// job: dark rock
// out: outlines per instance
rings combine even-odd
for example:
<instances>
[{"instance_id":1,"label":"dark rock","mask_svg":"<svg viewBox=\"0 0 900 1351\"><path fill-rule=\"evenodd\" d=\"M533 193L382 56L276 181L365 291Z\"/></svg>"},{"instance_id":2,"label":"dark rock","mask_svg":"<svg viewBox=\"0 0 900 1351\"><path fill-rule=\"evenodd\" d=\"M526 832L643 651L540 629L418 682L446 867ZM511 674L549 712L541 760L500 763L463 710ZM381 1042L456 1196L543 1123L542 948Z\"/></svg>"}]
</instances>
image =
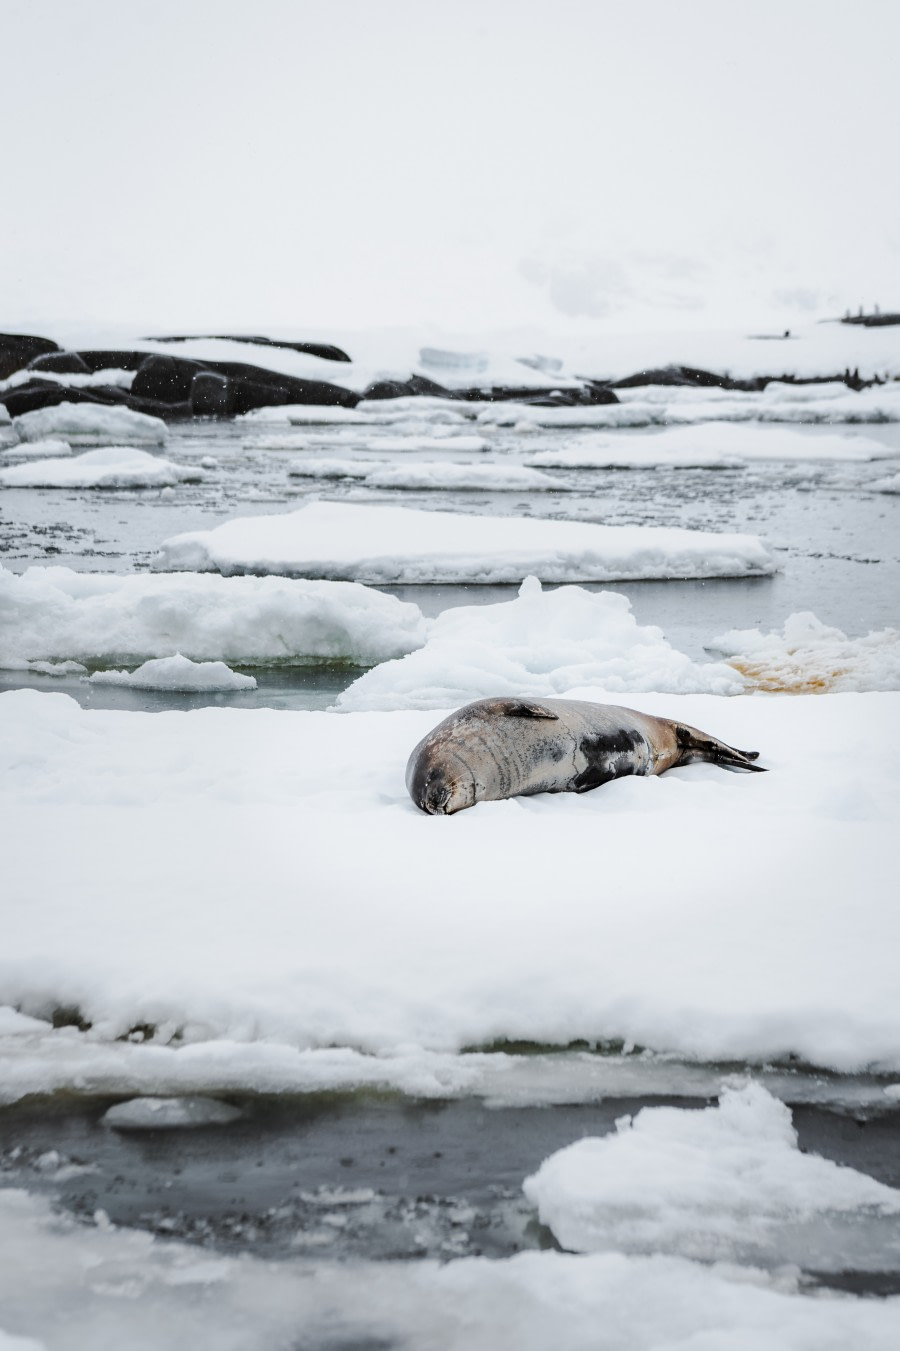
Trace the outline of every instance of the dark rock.
<instances>
[{"instance_id":1,"label":"dark rock","mask_svg":"<svg viewBox=\"0 0 900 1351\"><path fill-rule=\"evenodd\" d=\"M169 421L192 418L193 410L190 401L182 401L169 403L156 400L137 397L130 394L126 400L126 406L133 411L142 413Z\"/></svg>"},{"instance_id":2,"label":"dark rock","mask_svg":"<svg viewBox=\"0 0 900 1351\"><path fill-rule=\"evenodd\" d=\"M665 367L645 370L612 382L612 388L630 388L651 385L708 387L754 392L764 388L766 379L738 380L725 375L680 365L672 365Z\"/></svg>"},{"instance_id":3,"label":"dark rock","mask_svg":"<svg viewBox=\"0 0 900 1351\"><path fill-rule=\"evenodd\" d=\"M168 356L146 355L130 390L133 397L171 403L194 402L193 388L196 377L203 372L228 378L227 395L220 391L214 395L212 383L200 383L198 399L206 408L209 398L223 406L227 403L234 415L259 407L297 403L354 407L361 397L356 393L326 382L304 380L243 363L204 362Z\"/></svg>"},{"instance_id":4,"label":"dark rock","mask_svg":"<svg viewBox=\"0 0 900 1351\"><path fill-rule=\"evenodd\" d=\"M332 361L343 362L351 362L351 357L338 347L330 344L309 343L275 340L260 336L234 335L185 335L148 339L146 340L170 343L209 340L231 341L286 349Z\"/></svg>"},{"instance_id":5,"label":"dark rock","mask_svg":"<svg viewBox=\"0 0 900 1351\"><path fill-rule=\"evenodd\" d=\"M900 325L900 313L894 312L879 313L865 315L861 314L854 316L847 315L839 321L846 324L855 324L869 327L890 326Z\"/></svg>"},{"instance_id":6,"label":"dark rock","mask_svg":"<svg viewBox=\"0 0 900 1351\"><path fill-rule=\"evenodd\" d=\"M425 396L449 399L459 398L458 394L423 376L414 375L405 381L391 380L383 380L377 381L367 387L362 397L366 399L379 400L416 396Z\"/></svg>"},{"instance_id":7,"label":"dark rock","mask_svg":"<svg viewBox=\"0 0 900 1351\"><path fill-rule=\"evenodd\" d=\"M90 374L89 368L77 353L69 351L60 351L40 355L28 363L28 370L47 371L60 374Z\"/></svg>"},{"instance_id":8,"label":"dark rock","mask_svg":"<svg viewBox=\"0 0 900 1351\"><path fill-rule=\"evenodd\" d=\"M234 399L233 382L226 376L207 371L200 371L194 376L191 387L190 404L192 414L196 416L228 417L234 414Z\"/></svg>"},{"instance_id":9,"label":"dark rock","mask_svg":"<svg viewBox=\"0 0 900 1351\"><path fill-rule=\"evenodd\" d=\"M144 354L143 359L131 387L131 397L153 400L162 403L189 402L194 377L204 369L199 363L175 357Z\"/></svg>"},{"instance_id":10,"label":"dark rock","mask_svg":"<svg viewBox=\"0 0 900 1351\"><path fill-rule=\"evenodd\" d=\"M55 382L35 380L8 391L1 396L11 418L40 408L53 407L63 403L90 403L108 405L127 403L127 391L115 386L67 387Z\"/></svg>"},{"instance_id":11,"label":"dark rock","mask_svg":"<svg viewBox=\"0 0 900 1351\"><path fill-rule=\"evenodd\" d=\"M91 373L101 370L115 369L133 371L137 371L150 354L145 351L121 350L84 350L77 353Z\"/></svg>"},{"instance_id":12,"label":"dark rock","mask_svg":"<svg viewBox=\"0 0 900 1351\"><path fill-rule=\"evenodd\" d=\"M58 344L48 339L26 335L0 334L0 379L4 379L27 366L34 358L43 354L59 351Z\"/></svg>"}]
</instances>

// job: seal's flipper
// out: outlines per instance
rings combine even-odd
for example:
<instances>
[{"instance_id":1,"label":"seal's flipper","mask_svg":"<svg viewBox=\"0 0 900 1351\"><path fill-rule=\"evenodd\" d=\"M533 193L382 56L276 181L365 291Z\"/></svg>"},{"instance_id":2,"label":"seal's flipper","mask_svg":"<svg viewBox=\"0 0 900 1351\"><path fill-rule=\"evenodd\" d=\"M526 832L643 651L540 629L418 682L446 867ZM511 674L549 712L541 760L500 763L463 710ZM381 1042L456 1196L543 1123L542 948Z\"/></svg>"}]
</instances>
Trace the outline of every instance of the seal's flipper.
<instances>
[{"instance_id":1,"label":"seal's flipper","mask_svg":"<svg viewBox=\"0 0 900 1351\"><path fill-rule=\"evenodd\" d=\"M688 726L678 724L675 728L678 745L682 752L677 762L682 765L703 761L715 763L727 768L742 769L754 772L766 772L763 767L753 763L759 756L759 751L744 751L731 747L717 739Z\"/></svg>"},{"instance_id":2,"label":"seal's flipper","mask_svg":"<svg viewBox=\"0 0 900 1351\"><path fill-rule=\"evenodd\" d=\"M555 712L538 702L529 700L508 700L503 710L505 716L553 720L559 720L559 715Z\"/></svg>"}]
</instances>

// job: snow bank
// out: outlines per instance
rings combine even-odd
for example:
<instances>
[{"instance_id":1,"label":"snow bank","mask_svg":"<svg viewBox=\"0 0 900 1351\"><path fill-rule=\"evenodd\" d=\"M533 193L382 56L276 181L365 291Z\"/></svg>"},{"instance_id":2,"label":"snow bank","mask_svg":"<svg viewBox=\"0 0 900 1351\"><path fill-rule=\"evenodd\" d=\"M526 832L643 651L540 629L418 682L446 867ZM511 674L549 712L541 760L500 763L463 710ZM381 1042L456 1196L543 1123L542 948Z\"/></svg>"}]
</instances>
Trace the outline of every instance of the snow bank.
<instances>
[{"instance_id":1,"label":"snow bank","mask_svg":"<svg viewBox=\"0 0 900 1351\"><path fill-rule=\"evenodd\" d=\"M31 442L23 441L0 453L0 459L9 460L41 459L51 457L58 458L71 455L72 451L68 442L58 438L47 438Z\"/></svg>"},{"instance_id":2,"label":"snow bank","mask_svg":"<svg viewBox=\"0 0 900 1351\"><path fill-rule=\"evenodd\" d=\"M166 424L161 419L137 412L124 407L95 404L72 404L64 402L55 406L32 411L21 415L13 420L14 426L21 439L31 441L57 435L74 445L115 446L122 444L163 444L167 436Z\"/></svg>"},{"instance_id":3,"label":"snow bank","mask_svg":"<svg viewBox=\"0 0 900 1351\"><path fill-rule=\"evenodd\" d=\"M362 481L369 487L417 490L554 491L566 490L554 478L535 469L515 464L498 463L486 464L459 464L442 461L427 461L409 465L395 465L385 462L314 457L291 462L288 471L291 476L321 478L350 478Z\"/></svg>"},{"instance_id":4,"label":"snow bank","mask_svg":"<svg viewBox=\"0 0 900 1351\"><path fill-rule=\"evenodd\" d=\"M230 1069L256 1041L288 1057L309 1047L354 1048L387 1057L484 1045L501 1038L557 1044L614 1039L711 1062L800 1060L842 1071L900 1069L900 1002L895 824L900 806L900 694L725 698L708 695L629 695L627 704L702 728L733 745L759 750L768 774L741 775L698 764L657 777L620 779L595 791L486 803L447 819L415 810L403 786L407 755L440 716L434 712L332 714L210 708L188 713L85 712L65 695L19 691L0 695L0 818L4 823L5 938L0 953L0 1003L43 1018L59 1007L78 1008L93 1029L78 1045L106 1057L110 1041L139 1025L154 1024L163 1043L180 1030L182 1050L219 1039ZM354 1075L344 1052L329 1049L333 1074ZM57 1071L48 1053L37 1068L47 1079ZM116 1057L154 1049L120 1044ZM4 1065L5 1092L17 1080Z\"/></svg>"},{"instance_id":5,"label":"snow bank","mask_svg":"<svg viewBox=\"0 0 900 1351\"><path fill-rule=\"evenodd\" d=\"M775 1265L792 1261L814 1269L871 1269L892 1260L876 1248L896 1232L896 1218L878 1224L878 1218L900 1214L900 1192L848 1167L799 1150L790 1110L758 1084L724 1090L718 1105L701 1111L666 1107L644 1108L634 1117L619 1118L615 1135L582 1139L552 1155L524 1185L525 1193L564 1249L578 1252L619 1251L670 1254L708 1261L725 1260ZM875 1220L874 1235L860 1233L862 1220Z\"/></svg>"},{"instance_id":6,"label":"snow bank","mask_svg":"<svg viewBox=\"0 0 900 1351\"><path fill-rule=\"evenodd\" d=\"M121 488L170 487L181 482L199 482L205 475L199 466L179 464L141 450L126 446L110 446L85 452L70 459L47 459L0 469L0 485L7 487L78 488Z\"/></svg>"},{"instance_id":7,"label":"snow bank","mask_svg":"<svg viewBox=\"0 0 900 1351\"><path fill-rule=\"evenodd\" d=\"M98 671L89 677L90 683L116 685L139 689L164 690L187 693L221 691L251 690L257 687L256 678L236 673L222 661L196 663L177 652L173 656L149 660L132 672L121 670Z\"/></svg>"},{"instance_id":8,"label":"snow bank","mask_svg":"<svg viewBox=\"0 0 900 1351\"><path fill-rule=\"evenodd\" d=\"M27 661L78 659L91 662L129 662L150 657L167 657L177 650L196 661L223 660L249 665L311 661L344 661L359 665L372 665L404 654L425 643L426 625L419 608L355 583L244 577L230 579L190 573L167 575L80 573L64 567L31 567L20 577L0 567L0 667Z\"/></svg>"},{"instance_id":9,"label":"snow bank","mask_svg":"<svg viewBox=\"0 0 900 1351\"><path fill-rule=\"evenodd\" d=\"M851 435L808 435L801 432L713 421L697 426L672 428L649 434L635 434L625 438L583 437L561 449L541 451L530 456L526 463L535 466L569 468L688 467L722 468L749 461L770 460L813 461L819 460L862 461L896 457L900 452L870 438Z\"/></svg>"},{"instance_id":10,"label":"snow bank","mask_svg":"<svg viewBox=\"0 0 900 1351\"><path fill-rule=\"evenodd\" d=\"M764 634L758 630L732 630L713 639L708 646L710 650L728 657L731 666L744 675L753 687L772 692L864 691L900 689L900 631L891 628L872 632L861 638L849 638L841 630L825 625L811 611L791 614L781 631Z\"/></svg>"},{"instance_id":11,"label":"snow bank","mask_svg":"<svg viewBox=\"0 0 900 1351\"><path fill-rule=\"evenodd\" d=\"M50 1201L18 1190L0 1191L0 1294L8 1351L119 1351L124 1346L163 1351L177 1345L204 1347L212 1351L263 1351L296 1344L298 1328L310 1344L350 1346L419 1346L434 1351L547 1351L594 1351L600 1345L620 1351L671 1351L675 1348L740 1347L741 1351L895 1351L900 1320L900 1300L803 1293L796 1277L699 1264L676 1258L603 1254L578 1257L555 1252L526 1252L506 1260L475 1258L446 1262L322 1262L303 1257L267 1262L251 1256L236 1257L111 1224L101 1212L89 1224L56 1212Z\"/></svg>"},{"instance_id":12,"label":"snow bank","mask_svg":"<svg viewBox=\"0 0 900 1351\"><path fill-rule=\"evenodd\" d=\"M610 592L592 593L573 585L546 593L534 576L523 582L518 598L512 602L447 609L432 624L425 647L399 660L387 662L364 674L339 696L336 706L342 710L445 708L490 695L554 696L575 686L594 685L616 692L650 691L740 693L744 685L733 669L721 664L698 665L669 645L659 627L638 625L625 596Z\"/></svg>"},{"instance_id":13,"label":"snow bank","mask_svg":"<svg viewBox=\"0 0 900 1351\"><path fill-rule=\"evenodd\" d=\"M214 529L179 535L165 541L154 565L160 568L218 570L226 575L247 572L357 580L374 583L518 583L531 572L548 582L645 578L763 575L776 571L774 560L756 536L646 527L611 527L585 523L421 511L392 507L313 502L298 511L281 515L234 519Z\"/></svg>"}]
</instances>

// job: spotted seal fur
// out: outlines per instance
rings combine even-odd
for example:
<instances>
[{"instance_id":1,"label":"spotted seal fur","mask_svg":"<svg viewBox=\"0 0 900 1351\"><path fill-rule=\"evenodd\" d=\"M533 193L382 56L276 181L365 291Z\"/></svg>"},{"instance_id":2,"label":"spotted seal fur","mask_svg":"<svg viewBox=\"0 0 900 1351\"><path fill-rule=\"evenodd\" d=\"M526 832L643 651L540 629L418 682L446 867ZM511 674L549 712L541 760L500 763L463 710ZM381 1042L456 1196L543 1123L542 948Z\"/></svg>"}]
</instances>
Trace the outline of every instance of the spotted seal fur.
<instances>
[{"instance_id":1,"label":"spotted seal fur","mask_svg":"<svg viewBox=\"0 0 900 1351\"><path fill-rule=\"evenodd\" d=\"M429 814L449 815L483 801L547 792L586 792L622 776L660 774L673 767L704 760L730 768L763 772L754 762L759 752L738 750L687 724L621 707L575 700L496 698L476 701L460 708L435 727L413 750L406 769L406 785L415 804Z\"/></svg>"}]
</instances>

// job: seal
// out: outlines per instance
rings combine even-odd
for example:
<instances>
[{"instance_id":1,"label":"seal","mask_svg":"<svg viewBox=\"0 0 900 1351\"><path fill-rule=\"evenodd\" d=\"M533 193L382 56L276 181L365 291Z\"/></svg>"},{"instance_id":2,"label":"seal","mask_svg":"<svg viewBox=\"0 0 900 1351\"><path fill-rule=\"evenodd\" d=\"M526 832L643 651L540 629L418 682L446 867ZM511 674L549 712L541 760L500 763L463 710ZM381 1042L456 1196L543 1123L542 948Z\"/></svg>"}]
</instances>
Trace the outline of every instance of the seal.
<instances>
[{"instance_id":1,"label":"seal","mask_svg":"<svg viewBox=\"0 0 900 1351\"><path fill-rule=\"evenodd\" d=\"M576 700L498 698L475 701L456 711L435 727L413 750L406 768L406 785L415 804L428 814L449 815L483 801L548 792L586 792L622 776L660 774L676 766L705 760L729 768L763 772L754 762L759 752L738 750L689 725L618 706Z\"/></svg>"}]
</instances>

